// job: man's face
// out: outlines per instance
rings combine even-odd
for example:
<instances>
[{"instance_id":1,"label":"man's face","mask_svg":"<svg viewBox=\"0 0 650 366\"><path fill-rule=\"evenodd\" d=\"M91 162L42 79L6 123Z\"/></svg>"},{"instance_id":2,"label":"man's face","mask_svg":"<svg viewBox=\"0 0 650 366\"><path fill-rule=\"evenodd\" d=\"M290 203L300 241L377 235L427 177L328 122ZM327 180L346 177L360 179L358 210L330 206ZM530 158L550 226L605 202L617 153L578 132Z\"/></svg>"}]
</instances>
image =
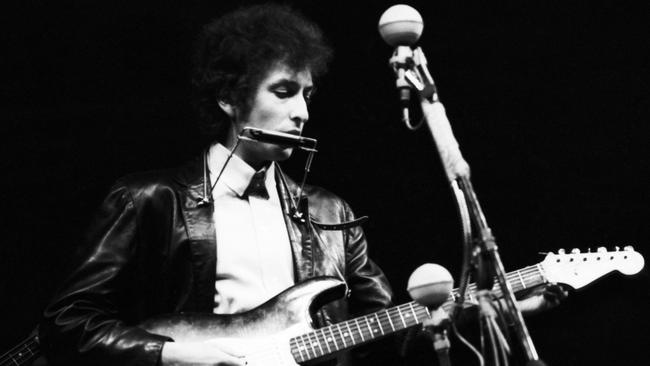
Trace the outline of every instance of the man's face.
<instances>
[{"instance_id":1,"label":"man's face","mask_svg":"<svg viewBox=\"0 0 650 366\"><path fill-rule=\"evenodd\" d=\"M305 123L309 117L307 106L313 89L311 73L307 70L296 72L283 65L279 65L271 69L267 75L261 82L253 96L250 112L234 123L238 134L244 127L253 127L268 130L300 135ZM292 148L272 144L244 141L238 149L241 157L250 164L254 166L260 163L268 161L278 161L287 159L292 154Z\"/></svg>"}]
</instances>

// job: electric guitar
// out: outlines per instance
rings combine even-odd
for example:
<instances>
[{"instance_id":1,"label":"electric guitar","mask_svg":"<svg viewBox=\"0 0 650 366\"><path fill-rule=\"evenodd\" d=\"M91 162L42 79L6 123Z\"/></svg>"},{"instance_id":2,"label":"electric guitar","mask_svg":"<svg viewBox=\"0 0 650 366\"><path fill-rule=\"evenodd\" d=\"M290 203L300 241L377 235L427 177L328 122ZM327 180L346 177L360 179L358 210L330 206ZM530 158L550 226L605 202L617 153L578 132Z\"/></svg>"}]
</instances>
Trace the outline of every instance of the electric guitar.
<instances>
[{"instance_id":1,"label":"electric guitar","mask_svg":"<svg viewBox=\"0 0 650 366\"><path fill-rule=\"evenodd\" d=\"M244 351L247 364L251 366L265 366L270 365L287 366L334 357L337 353L420 324L429 317L429 310L415 302L408 303L314 330L311 316L320 306L345 295L345 284L339 279L332 277L316 277L289 288L255 309L235 315L195 314L178 314L166 315L146 321L139 326L153 333L164 335L183 342L217 342ZM542 262L507 274L507 279L515 293L546 283L560 283L578 289L615 270L627 275L637 274L644 266L644 257L629 246L621 250L617 247L613 252L599 247L596 252L582 253L576 249L566 254L564 250L547 254ZM0 366L21 366L38 355L38 339L30 337L0 358ZM468 288L465 301L471 303L475 302L475 287L472 283ZM455 289L442 307L449 311L458 295ZM496 284L493 291L497 296L501 296L500 290Z\"/></svg>"}]
</instances>

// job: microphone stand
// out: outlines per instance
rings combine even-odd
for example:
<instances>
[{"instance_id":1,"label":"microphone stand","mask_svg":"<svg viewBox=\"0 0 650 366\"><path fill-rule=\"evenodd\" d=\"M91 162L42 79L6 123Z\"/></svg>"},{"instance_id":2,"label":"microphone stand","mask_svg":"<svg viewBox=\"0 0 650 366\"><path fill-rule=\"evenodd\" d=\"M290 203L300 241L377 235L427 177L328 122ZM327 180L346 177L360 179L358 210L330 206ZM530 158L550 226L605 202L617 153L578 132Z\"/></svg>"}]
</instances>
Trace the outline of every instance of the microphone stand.
<instances>
[{"instance_id":1,"label":"microphone stand","mask_svg":"<svg viewBox=\"0 0 650 366\"><path fill-rule=\"evenodd\" d=\"M470 179L470 168L462 156L452 131L443 106L439 101L435 84L427 68L427 60L419 46L413 53L413 67L405 72L404 77L420 94L423 117L427 121L457 203L463 231L464 251L459 293L455 306L452 311L452 317L456 317L465 301L470 272L477 270L477 289L490 291L495 277L505 300L505 314L509 323L513 326L517 339L525 354L527 365L543 365L544 363L540 360L521 313L517 306L513 291L506 278L506 273L498 251L498 246L479 203ZM491 326L496 324L488 319L493 316L481 310L481 315ZM483 298L491 300L491 293ZM472 233L473 228L477 231L476 236ZM500 337L494 337L496 341Z\"/></svg>"},{"instance_id":2,"label":"microphone stand","mask_svg":"<svg viewBox=\"0 0 650 366\"><path fill-rule=\"evenodd\" d=\"M442 309L438 309L431 312L431 316L434 321L434 326L426 328L432 337L434 350L436 351L439 366L451 366L451 363L449 355L450 346L450 342L447 335L450 322L450 320L446 312Z\"/></svg>"}]
</instances>

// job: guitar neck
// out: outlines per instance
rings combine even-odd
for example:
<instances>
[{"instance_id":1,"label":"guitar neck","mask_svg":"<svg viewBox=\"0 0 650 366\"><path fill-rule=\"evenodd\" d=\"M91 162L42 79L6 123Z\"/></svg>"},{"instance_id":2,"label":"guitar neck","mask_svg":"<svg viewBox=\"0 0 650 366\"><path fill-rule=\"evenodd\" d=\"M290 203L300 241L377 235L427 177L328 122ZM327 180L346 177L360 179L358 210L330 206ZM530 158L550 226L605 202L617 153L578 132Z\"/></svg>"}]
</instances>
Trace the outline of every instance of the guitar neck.
<instances>
[{"instance_id":1,"label":"guitar neck","mask_svg":"<svg viewBox=\"0 0 650 366\"><path fill-rule=\"evenodd\" d=\"M291 351L296 361L300 363L327 356L336 352L345 350L400 331L421 323L430 317L429 310L415 302L410 302L405 304L332 325L295 337L290 340ZM507 273L506 277L515 293L546 282L546 278L540 264ZM476 284L470 284L466 292L466 302L476 302ZM458 296L458 289L454 289L448 299L442 306L445 310L449 310ZM497 283L492 291L496 296L501 297L503 292Z\"/></svg>"},{"instance_id":2,"label":"guitar neck","mask_svg":"<svg viewBox=\"0 0 650 366\"><path fill-rule=\"evenodd\" d=\"M506 278L512 289L515 293L520 292L532 287L548 282L541 264L536 264L525 268L507 273ZM476 284L472 283L467 288L465 299L466 302L475 303L477 302L476 295ZM448 311L457 297L459 296L458 289L454 289L448 301L442 305L445 310ZM495 281L494 286L492 290L493 294L499 298L503 296L503 292L499 284Z\"/></svg>"},{"instance_id":3,"label":"guitar neck","mask_svg":"<svg viewBox=\"0 0 650 366\"><path fill-rule=\"evenodd\" d=\"M0 366L17 366L26 365L36 357L40 355L40 350L37 336L33 334L22 342L0 357Z\"/></svg>"}]
</instances>

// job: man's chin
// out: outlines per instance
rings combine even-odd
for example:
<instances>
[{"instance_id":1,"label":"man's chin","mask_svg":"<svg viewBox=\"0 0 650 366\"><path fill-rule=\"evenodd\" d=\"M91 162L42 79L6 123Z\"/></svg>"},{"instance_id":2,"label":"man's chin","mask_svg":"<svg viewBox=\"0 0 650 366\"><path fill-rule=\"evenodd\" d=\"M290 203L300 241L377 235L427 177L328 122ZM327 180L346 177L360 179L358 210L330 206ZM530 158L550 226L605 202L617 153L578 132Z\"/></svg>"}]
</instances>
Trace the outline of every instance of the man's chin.
<instances>
[{"instance_id":1,"label":"man's chin","mask_svg":"<svg viewBox=\"0 0 650 366\"><path fill-rule=\"evenodd\" d=\"M268 160L277 161L282 161L286 160L290 158L292 154L294 149L293 147L289 147L283 148L280 146L276 146L268 152L270 153L268 155L270 159Z\"/></svg>"},{"instance_id":2,"label":"man's chin","mask_svg":"<svg viewBox=\"0 0 650 366\"><path fill-rule=\"evenodd\" d=\"M289 147L281 150L280 151L278 155L280 157L275 161L281 161L289 159L292 156L294 149L295 148Z\"/></svg>"}]
</instances>

